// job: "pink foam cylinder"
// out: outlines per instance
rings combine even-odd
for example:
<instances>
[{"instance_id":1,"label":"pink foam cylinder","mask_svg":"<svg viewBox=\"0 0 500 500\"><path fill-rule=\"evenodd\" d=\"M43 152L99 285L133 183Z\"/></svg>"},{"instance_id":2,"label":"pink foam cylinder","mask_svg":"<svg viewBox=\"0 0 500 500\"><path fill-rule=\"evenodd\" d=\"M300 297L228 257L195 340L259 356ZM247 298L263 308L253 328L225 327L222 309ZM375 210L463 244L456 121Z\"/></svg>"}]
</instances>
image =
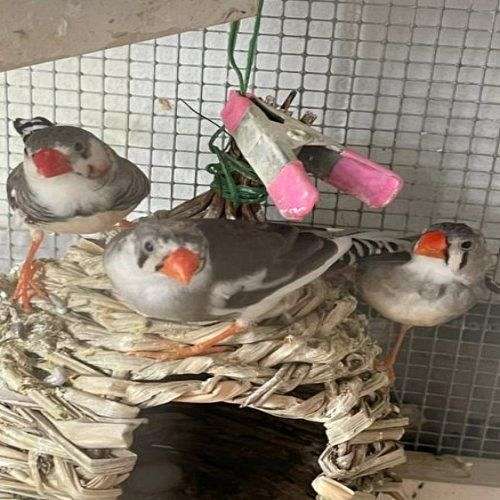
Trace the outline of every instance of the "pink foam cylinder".
<instances>
[{"instance_id":1,"label":"pink foam cylinder","mask_svg":"<svg viewBox=\"0 0 500 500\"><path fill-rule=\"evenodd\" d=\"M232 134L237 130L248 109L252 104L251 100L247 97L234 90L230 90L227 102L221 112L221 117L227 131Z\"/></svg>"},{"instance_id":2,"label":"pink foam cylinder","mask_svg":"<svg viewBox=\"0 0 500 500\"><path fill-rule=\"evenodd\" d=\"M295 160L284 165L278 174L269 185L266 186L269 195L278 209L281 215L287 219L294 221L300 221L312 210L319 197L319 193L308 177L303 165L299 160Z\"/></svg>"},{"instance_id":3,"label":"pink foam cylinder","mask_svg":"<svg viewBox=\"0 0 500 500\"><path fill-rule=\"evenodd\" d=\"M344 150L341 154L341 158L335 164L328 178L328 182L341 191L356 197L371 207L376 208L384 207L394 200L401 190L403 186L403 179L392 171L352 151Z\"/></svg>"}]
</instances>

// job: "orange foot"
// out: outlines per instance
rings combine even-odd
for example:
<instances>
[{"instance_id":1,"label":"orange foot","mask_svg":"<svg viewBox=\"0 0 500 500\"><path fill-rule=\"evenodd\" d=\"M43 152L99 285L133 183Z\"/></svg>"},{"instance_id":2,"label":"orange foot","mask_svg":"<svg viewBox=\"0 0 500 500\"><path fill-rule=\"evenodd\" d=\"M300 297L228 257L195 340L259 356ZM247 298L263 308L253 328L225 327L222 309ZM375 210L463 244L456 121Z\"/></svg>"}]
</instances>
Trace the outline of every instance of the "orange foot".
<instances>
[{"instance_id":1,"label":"orange foot","mask_svg":"<svg viewBox=\"0 0 500 500\"><path fill-rule=\"evenodd\" d=\"M129 352L130 355L154 359L160 361L164 361L180 359L214 353L223 352L225 348L216 344L242 331L244 328L236 323L234 323L220 333L201 343L193 345L180 345L175 342L166 341L166 348L156 351L139 351Z\"/></svg>"},{"instance_id":2,"label":"orange foot","mask_svg":"<svg viewBox=\"0 0 500 500\"><path fill-rule=\"evenodd\" d=\"M41 263L35 260L35 256L43 241L44 237L43 231L35 229L32 233L32 240L24 263L21 268L17 285L12 298L15 301L19 302L23 310L28 313L31 312L31 299L35 296L39 296L46 297L47 295L38 284L35 276L41 267Z\"/></svg>"},{"instance_id":3,"label":"orange foot","mask_svg":"<svg viewBox=\"0 0 500 500\"><path fill-rule=\"evenodd\" d=\"M31 299L36 296L41 297L47 297L47 294L39 284L36 275L43 265L40 262L32 260L24 263L21 269L16 288L12 297L13 300L19 303L24 312L29 313L32 311L31 303Z\"/></svg>"}]
</instances>

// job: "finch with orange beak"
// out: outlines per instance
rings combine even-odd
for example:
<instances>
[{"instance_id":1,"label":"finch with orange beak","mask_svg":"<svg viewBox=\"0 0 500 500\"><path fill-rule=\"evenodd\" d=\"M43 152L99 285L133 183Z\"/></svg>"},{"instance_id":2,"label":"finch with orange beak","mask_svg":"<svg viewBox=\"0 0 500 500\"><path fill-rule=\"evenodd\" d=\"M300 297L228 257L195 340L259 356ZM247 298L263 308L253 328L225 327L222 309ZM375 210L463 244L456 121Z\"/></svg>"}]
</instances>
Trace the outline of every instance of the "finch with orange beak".
<instances>
[{"instance_id":1,"label":"finch with orange beak","mask_svg":"<svg viewBox=\"0 0 500 500\"><path fill-rule=\"evenodd\" d=\"M44 293L34 279L40 265L34 258L46 232L57 233L91 234L108 230L121 221L149 194L150 186L147 178L136 165L118 155L108 146L88 131L73 126L57 126L44 118L38 117L31 120L16 119L13 126L24 139L24 160L10 174L7 181L7 193L9 204L15 213L31 230L32 242L21 271L14 297L26 311L30 311L30 303L32 296Z\"/></svg>"},{"instance_id":2,"label":"finch with orange beak","mask_svg":"<svg viewBox=\"0 0 500 500\"><path fill-rule=\"evenodd\" d=\"M226 330L204 342L190 346L181 346L176 350L143 352L142 355L158 359L172 359L207 353L217 344L261 320L280 316L295 292L322 275L334 264L342 260L372 253L391 252L400 248L393 237L382 241L380 233L364 233L337 237L335 233L276 223L254 224L249 222L220 219L191 219L185 220L169 220L141 221L135 229L117 235L105 249L104 266L117 295L137 311L146 316L175 322L204 324L230 320L231 324Z\"/></svg>"},{"instance_id":3,"label":"finch with orange beak","mask_svg":"<svg viewBox=\"0 0 500 500\"><path fill-rule=\"evenodd\" d=\"M488 253L484 237L477 231L464 224L451 222L446 222L433 225L419 236L408 239L406 247L388 256L377 256L364 258L357 263L353 281L358 294L361 298L385 317L400 324L400 332L392 350L379 366L386 369L394 376L393 367L406 332L413 326L432 327L447 322L464 314L480 300L485 298L488 291L500 293L500 287L493 280L489 273L493 267L493 259Z\"/></svg>"}]
</instances>

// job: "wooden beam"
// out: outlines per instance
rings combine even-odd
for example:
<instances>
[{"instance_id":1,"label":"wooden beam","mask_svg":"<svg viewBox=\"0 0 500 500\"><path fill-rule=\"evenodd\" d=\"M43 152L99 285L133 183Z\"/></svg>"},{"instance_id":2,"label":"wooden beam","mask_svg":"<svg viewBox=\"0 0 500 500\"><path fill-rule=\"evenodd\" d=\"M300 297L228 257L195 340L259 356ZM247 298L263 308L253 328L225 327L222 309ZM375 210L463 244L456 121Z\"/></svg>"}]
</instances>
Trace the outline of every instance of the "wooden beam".
<instances>
[{"instance_id":1,"label":"wooden beam","mask_svg":"<svg viewBox=\"0 0 500 500\"><path fill-rule=\"evenodd\" d=\"M87 53L103 49L151 39L182 32L195 30L256 15L257 0L61 0L0 0L0 15L2 22L0 33L0 72L34 64Z\"/></svg>"}]
</instances>

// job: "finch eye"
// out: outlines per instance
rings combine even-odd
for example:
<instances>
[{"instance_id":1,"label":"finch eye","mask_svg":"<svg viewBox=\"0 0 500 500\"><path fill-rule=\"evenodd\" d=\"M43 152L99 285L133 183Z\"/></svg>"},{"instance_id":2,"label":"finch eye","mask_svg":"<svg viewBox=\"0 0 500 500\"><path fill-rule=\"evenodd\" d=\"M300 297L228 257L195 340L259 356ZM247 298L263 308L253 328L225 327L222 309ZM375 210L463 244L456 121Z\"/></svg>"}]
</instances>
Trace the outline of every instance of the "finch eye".
<instances>
[{"instance_id":1,"label":"finch eye","mask_svg":"<svg viewBox=\"0 0 500 500\"><path fill-rule=\"evenodd\" d=\"M79 152L83 151L84 147L82 143L78 142L74 144L74 149L78 152Z\"/></svg>"},{"instance_id":2,"label":"finch eye","mask_svg":"<svg viewBox=\"0 0 500 500\"><path fill-rule=\"evenodd\" d=\"M144 243L144 249L148 252L152 252L154 250L154 246L152 242L148 241Z\"/></svg>"},{"instance_id":3,"label":"finch eye","mask_svg":"<svg viewBox=\"0 0 500 500\"><path fill-rule=\"evenodd\" d=\"M472 242L470 241L465 241L461 244L461 248L465 250L467 250L471 248L472 246Z\"/></svg>"}]
</instances>

